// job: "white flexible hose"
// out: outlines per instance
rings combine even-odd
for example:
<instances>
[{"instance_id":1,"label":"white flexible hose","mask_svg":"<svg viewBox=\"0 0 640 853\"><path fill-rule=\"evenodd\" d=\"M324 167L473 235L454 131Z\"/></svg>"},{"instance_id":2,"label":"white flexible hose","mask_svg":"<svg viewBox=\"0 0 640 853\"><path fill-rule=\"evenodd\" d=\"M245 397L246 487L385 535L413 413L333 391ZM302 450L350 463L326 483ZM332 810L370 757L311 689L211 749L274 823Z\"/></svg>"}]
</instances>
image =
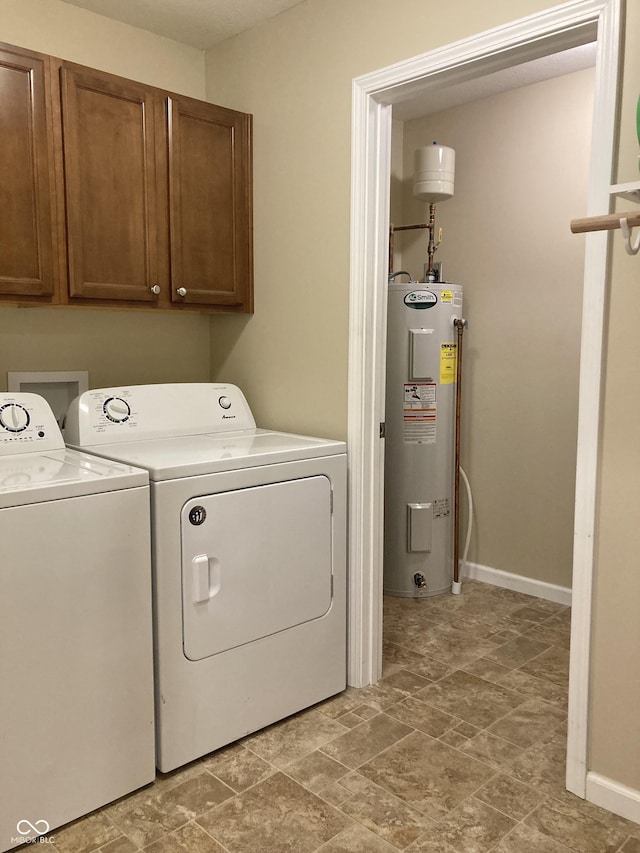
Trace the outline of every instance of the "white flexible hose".
<instances>
[{"instance_id":1,"label":"white flexible hose","mask_svg":"<svg viewBox=\"0 0 640 853\"><path fill-rule=\"evenodd\" d=\"M459 576L462 576L467 559L472 529L473 500L469 481L465 472L460 465L459 471L464 481L467 493L468 501L468 522L467 533L463 553L461 571ZM451 590L452 594L459 594L461 590L461 582L457 582L453 581Z\"/></svg>"},{"instance_id":2,"label":"white flexible hose","mask_svg":"<svg viewBox=\"0 0 640 853\"><path fill-rule=\"evenodd\" d=\"M466 539L462 559L462 569L465 566L469 548L472 529L472 521L473 505L471 489L467 476L461 466L459 469L465 483L468 499L468 525Z\"/></svg>"}]
</instances>

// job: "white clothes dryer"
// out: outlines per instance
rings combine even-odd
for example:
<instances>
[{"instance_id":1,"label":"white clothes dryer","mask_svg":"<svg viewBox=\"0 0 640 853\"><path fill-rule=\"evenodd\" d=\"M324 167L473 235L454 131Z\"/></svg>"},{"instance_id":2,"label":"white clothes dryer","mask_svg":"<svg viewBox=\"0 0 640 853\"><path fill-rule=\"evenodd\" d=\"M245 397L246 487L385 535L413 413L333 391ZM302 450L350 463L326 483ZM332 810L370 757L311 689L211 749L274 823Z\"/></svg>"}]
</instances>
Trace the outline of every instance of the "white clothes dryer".
<instances>
[{"instance_id":1,"label":"white clothes dryer","mask_svg":"<svg viewBox=\"0 0 640 853\"><path fill-rule=\"evenodd\" d=\"M346 687L346 449L343 442L258 429L241 389L229 384L173 384L103 389L86 392L73 402L67 415L66 436L68 444L149 470L152 505L156 685L157 763L164 773L337 693Z\"/></svg>"},{"instance_id":2,"label":"white clothes dryer","mask_svg":"<svg viewBox=\"0 0 640 853\"><path fill-rule=\"evenodd\" d=\"M142 470L66 448L49 403L36 394L0 392L0 733L0 850L5 851L24 843L33 843L56 828L151 782L155 778L150 542L148 473Z\"/></svg>"}]
</instances>

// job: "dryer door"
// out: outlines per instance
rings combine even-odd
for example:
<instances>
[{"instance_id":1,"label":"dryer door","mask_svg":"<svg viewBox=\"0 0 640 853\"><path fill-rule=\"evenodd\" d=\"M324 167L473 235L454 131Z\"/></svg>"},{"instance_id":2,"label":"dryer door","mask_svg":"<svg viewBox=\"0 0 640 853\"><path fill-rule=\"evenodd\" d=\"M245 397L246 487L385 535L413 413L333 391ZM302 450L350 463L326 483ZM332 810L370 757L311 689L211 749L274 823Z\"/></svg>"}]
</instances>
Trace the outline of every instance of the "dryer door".
<instances>
[{"instance_id":1,"label":"dryer door","mask_svg":"<svg viewBox=\"0 0 640 853\"><path fill-rule=\"evenodd\" d=\"M332 598L331 519L331 483L325 475L223 492L193 499L185 504L181 513L182 551L183 633L184 655L191 660L199 660L323 616L330 609Z\"/></svg>"}]
</instances>

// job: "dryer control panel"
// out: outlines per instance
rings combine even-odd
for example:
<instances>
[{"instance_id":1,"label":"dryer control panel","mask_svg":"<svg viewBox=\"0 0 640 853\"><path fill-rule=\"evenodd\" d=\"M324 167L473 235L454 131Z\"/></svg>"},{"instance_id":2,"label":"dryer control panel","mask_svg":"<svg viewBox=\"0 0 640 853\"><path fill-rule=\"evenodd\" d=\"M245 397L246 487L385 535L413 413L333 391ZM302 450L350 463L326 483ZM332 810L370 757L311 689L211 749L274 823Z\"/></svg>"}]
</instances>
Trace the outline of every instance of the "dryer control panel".
<instances>
[{"instance_id":1,"label":"dryer control panel","mask_svg":"<svg viewBox=\"0 0 640 853\"><path fill-rule=\"evenodd\" d=\"M37 394L9 392L0 394L0 456L35 451L39 452L64 449L64 442L54 415L47 401Z\"/></svg>"},{"instance_id":2,"label":"dryer control panel","mask_svg":"<svg viewBox=\"0 0 640 853\"><path fill-rule=\"evenodd\" d=\"M235 385L216 383L176 383L95 389L83 393L71 403L66 420L65 437L67 444L84 447L106 444L185 435L196 435L255 429L255 421L242 391Z\"/></svg>"}]
</instances>

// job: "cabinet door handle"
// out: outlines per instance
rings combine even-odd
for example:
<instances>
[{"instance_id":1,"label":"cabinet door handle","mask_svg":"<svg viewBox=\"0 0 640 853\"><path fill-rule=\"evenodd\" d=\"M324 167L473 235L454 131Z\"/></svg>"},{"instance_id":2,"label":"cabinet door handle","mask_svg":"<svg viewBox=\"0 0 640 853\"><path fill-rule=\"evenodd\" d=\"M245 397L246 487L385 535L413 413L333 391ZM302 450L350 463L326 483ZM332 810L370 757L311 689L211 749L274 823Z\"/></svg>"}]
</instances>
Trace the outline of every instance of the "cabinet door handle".
<instances>
[{"instance_id":1,"label":"cabinet door handle","mask_svg":"<svg viewBox=\"0 0 640 853\"><path fill-rule=\"evenodd\" d=\"M179 287L176 291L178 295L183 297L187 295L187 289L183 287Z\"/></svg>"},{"instance_id":2,"label":"cabinet door handle","mask_svg":"<svg viewBox=\"0 0 640 853\"><path fill-rule=\"evenodd\" d=\"M154 295L158 295L161 291L161 287L159 285L155 284L149 288Z\"/></svg>"}]
</instances>

